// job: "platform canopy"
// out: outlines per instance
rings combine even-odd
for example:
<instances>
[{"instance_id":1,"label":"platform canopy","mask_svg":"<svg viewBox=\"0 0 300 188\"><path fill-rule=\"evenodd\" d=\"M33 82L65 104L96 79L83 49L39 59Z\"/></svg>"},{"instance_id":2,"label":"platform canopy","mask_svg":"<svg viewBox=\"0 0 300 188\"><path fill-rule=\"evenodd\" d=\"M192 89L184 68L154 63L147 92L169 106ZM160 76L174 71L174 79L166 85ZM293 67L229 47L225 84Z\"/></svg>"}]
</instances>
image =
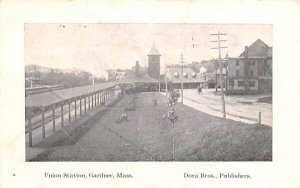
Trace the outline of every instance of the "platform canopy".
<instances>
[{"instance_id":1,"label":"platform canopy","mask_svg":"<svg viewBox=\"0 0 300 188\"><path fill-rule=\"evenodd\" d=\"M141 75L142 76L137 76L134 74L130 74L128 75L122 79L119 80L119 83L123 84L138 83L159 83L159 81L151 77L147 74Z\"/></svg>"},{"instance_id":2,"label":"platform canopy","mask_svg":"<svg viewBox=\"0 0 300 188\"><path fill-rule=\"evenodd\" d=\"M38 107L36 108L48 107L65 101L70 100L88 95L93 93L102 91L107 90L114 87L119 84L119 80L112 82L106 82L93 85L89 85L80 87L76 87L67 89L58 90L50 91L42 93L37 94L29 95L25 98L25 106L29 108L31 108Z\"/></svg>"},{"instance_id":3,"label":"platform canopy","mask_svg":"<svg viewBox=\"0 0 300 188\"><path fill-rule=\"evenodd\" d=\"M28 95L25 99L25 107L28 108L44 108L64 102L89 95L94 93L103 91L108 90L116 86L121 84L140 83L158 83L158 81L152 78L148 75L137 76L133 74L129 74L129 75L119 80L114 81L110 82L106 82L93 85L89 85L80 87L76 87L67 89L57 90L40 93L31 95Z\"/></svg>"}]
</instances>

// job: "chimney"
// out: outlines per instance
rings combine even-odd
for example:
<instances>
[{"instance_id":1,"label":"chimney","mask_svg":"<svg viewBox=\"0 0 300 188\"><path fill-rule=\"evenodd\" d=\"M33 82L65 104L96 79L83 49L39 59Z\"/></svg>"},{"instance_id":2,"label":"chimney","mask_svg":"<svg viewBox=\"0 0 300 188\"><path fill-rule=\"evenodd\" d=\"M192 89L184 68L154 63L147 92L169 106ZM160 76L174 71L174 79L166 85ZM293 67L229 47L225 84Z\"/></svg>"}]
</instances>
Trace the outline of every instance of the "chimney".
<instances>
[{"instance_id":1,"label":"chimney","mask_svg":"<svg viewBox=\"0 0 300 188\"><path fill-rule=\"evenodd\" d=\"M139 70L140 72L139 67L139 61L136 61L135 70L136 77L137 76L141 75L140 74Z\"/></svg>"},{"instance_id":2,"label":"chimney","mask_svg":"<svg viewBox=\"0 0 300 188\"><path fill-rule=\"evenodd\" d=\"M246 57L248 57L248 46L245 46L245 50L244 55Z\"/></svg>"}]
</instances>

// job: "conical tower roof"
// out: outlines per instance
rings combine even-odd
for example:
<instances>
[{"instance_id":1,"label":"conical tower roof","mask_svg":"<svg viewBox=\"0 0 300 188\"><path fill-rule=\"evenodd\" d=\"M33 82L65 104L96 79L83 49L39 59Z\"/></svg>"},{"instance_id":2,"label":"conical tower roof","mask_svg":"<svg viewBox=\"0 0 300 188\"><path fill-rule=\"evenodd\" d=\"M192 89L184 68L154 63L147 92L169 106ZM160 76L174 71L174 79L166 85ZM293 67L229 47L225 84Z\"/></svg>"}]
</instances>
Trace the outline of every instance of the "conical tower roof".
<instances>
[{"instance_id":1,"label":"conical tower roof","mask_svg":"<svg viewBox=\"0 0 300 188\"><path fill-rule=\"evenodd\" d=\"M148 54L148 56L155 55L161 56L159 55L161 55L157 49L156 44L155 46L155 42L154 42L150 51Z\"/></svg>"}]
</instances>

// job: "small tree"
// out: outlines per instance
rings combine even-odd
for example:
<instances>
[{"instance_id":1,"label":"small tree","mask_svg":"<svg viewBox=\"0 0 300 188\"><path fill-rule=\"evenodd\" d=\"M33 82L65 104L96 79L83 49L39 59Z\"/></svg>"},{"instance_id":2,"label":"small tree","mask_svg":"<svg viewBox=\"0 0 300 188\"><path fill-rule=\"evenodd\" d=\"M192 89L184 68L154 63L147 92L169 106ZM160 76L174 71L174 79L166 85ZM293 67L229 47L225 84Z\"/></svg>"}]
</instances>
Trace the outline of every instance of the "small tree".
<instances>
[{"instance_id":1,"label":"small tree","mask_svg":"<svg viewBox=\"0 0 300 188\"><path fill-rule=\"evenodd\" d=\"M167 106L168 108L167 114L164 115L164 117L169 119L172 123L173 127L172 126L173 138L173 160L175 160L174 144L175 140L174 133L174 124L176 120L177 122L177 117L175 109L175 105L176 105L180 96L179 92L177 91L171 91L168 96Z\"/></svg>"}]
</instances>

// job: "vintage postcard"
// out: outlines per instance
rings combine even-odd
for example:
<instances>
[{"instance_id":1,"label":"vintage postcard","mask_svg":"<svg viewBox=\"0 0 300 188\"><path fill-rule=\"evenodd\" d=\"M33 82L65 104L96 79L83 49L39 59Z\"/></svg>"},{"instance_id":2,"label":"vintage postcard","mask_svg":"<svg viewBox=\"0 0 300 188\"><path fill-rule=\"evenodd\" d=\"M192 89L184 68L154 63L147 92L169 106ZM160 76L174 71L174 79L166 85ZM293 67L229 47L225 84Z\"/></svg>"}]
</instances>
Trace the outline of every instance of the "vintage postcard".
<instances>
[{"instance_id":1,"label":"vintage postcard","mask_svg":"<svg viewBox=\"0 0 300 188\"><path fill-rule=\"evenodd\" d=\"M1 50L3 54L1 60L1 130L5 131L1 144L0 187L43 187L77 186L100 187L229 187L300 187L299 135L298 118L299 87L294 87L299 80L299 67L296 63L299 49L298 26L292 23L299 21L299 3L291 1L287 3L273 2L239 2L232 6L219 1L226 8L216 15L211 13L217 3L185 1L135 3L106 1L100 2L77 1L63 2L46 1L47 7L32 1L29 7L18 1L3 1L0 9L5 9L1 23ZM170 12L180 17L172 18L163 8L173 8ZM6 8L12 7L21 11L14 14ZM47 16L36 17L44 11L48 12Z\"/></svg>"},{"instance_id":2,"label":"vintage postcard","mask_svg":"<svg viewBox=\"0 0 300 188\"><path fill-rule=\"evenodd\" d=\"M272 161L272 25L236 24L127 24L83 24L79 23L69 24L62 23L58 24L25 24L25 50L25 99L26 161Z\"/></svg>"}]
</instances>

